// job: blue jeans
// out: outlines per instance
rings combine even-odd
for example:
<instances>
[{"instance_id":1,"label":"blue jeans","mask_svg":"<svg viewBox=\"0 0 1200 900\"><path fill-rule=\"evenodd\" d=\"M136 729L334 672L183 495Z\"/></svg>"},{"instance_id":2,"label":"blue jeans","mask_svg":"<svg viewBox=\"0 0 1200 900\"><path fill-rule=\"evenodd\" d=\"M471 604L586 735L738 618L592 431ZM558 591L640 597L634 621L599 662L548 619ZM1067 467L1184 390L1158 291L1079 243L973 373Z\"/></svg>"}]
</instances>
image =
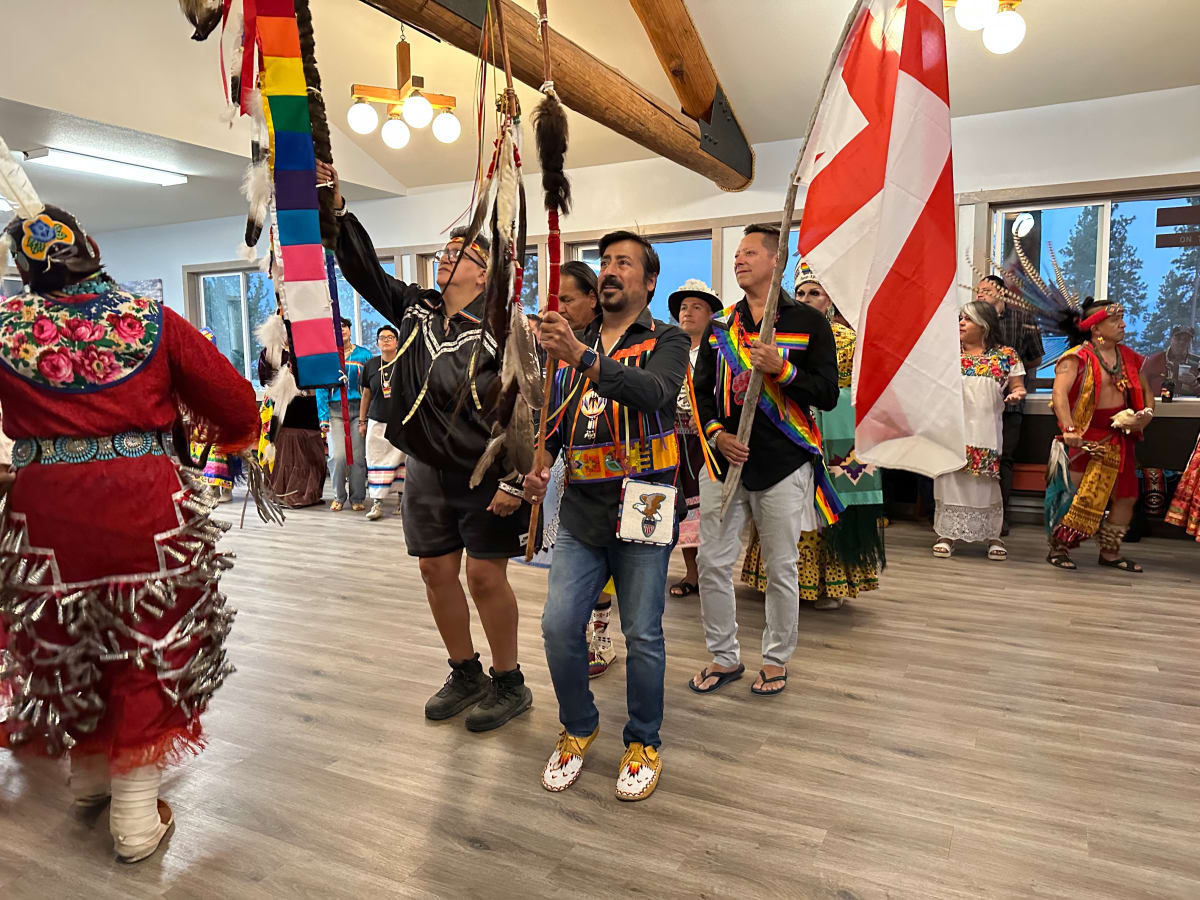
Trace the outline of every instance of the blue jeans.
<instances>
[{"instance_id":1,"label":"blue jeans","mask_svg":"<svg viewBox=\"0 0 1200 900\"><path fill-rule=\"evenodd\" d=\"M330 417L330 429L327 442L330 455L330 463L335 499L343 503L349 501L352 505L365 503L367 487L367 476L365 438L359 431L357 417L352 417L350 424L350 434L354 459L353 465L348 464L345 443L345 426L339 410L336 414L331 410ZM358 399L351 402L351 409L357 409Z\"/></svg>"},{"instance_id":2,"label":"blue jeans","mask_svg":"<svg viewBox=\"0 0 1200 900\"><path fill-rule=\"evenodd\" d=\"M626 641L626 667L628 720L623 735L626 746L635 741L654 748L660 745L659 731L663 717L665 646L662 628L668 561L673 548L616 541L606 546L594 546L580 541L560 524L548 579L548 594L542 621L547 660L559 704L560 721L568 733L581 737L589 736L598 726L599 714L589 687L587 626L595 601L610 575L614 579L621 625Z\"/></svg>"}]
</instances>

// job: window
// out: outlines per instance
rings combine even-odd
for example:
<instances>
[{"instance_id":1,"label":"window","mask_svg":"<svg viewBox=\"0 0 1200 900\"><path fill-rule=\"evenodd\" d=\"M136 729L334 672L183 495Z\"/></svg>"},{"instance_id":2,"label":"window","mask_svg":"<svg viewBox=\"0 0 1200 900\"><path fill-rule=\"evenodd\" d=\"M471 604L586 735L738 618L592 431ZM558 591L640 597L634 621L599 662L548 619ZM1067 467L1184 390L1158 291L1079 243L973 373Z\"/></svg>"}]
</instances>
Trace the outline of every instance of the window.
<instances>
[{"instance_id":1,"label":"window","mask_svg":"<svg viewBox=\"0 0 1200 900\"><path fill-rule=\"evenodd\" d=\"M699 279L709 284L712 274L712 238L710 233L704 236L692 235L651 238L651 244L660 258L660 271L650 307L652 315L660 320L671 321L668 305L668 296L689 279ZM575 257L587 263L598 272L600 268L598 243L574 245Z\"/></svg>"},{"instance_id":2,"label":"window","mask_svg":"<svg viewBox=\"0 0 1200 900\"><path fill-rule=\"evenodd\" d=\"M1173 382L1177 398L1200 397L1200 343L1194 339L1200 319L1200 195L1098 201L1088 204L1017 207L998 210L994 218L993 255L998 262L1012 254L1014 235L1021 235L1022 246L1047 282L1056 278L1048 247L1052 246L1067 286L1081 296L1100 296L1122 304L1126 311L1126 343L1148 358L1145 371L1155 394L1165 378ZM1046 336L1047 359L1051 360L1066 347L1065 339ZM1046 386L1054 371L1049 363L1039 371L1039 387Z\"/></svg>"},{"instance_id":3,"label":"window","mask_svg":"<svg viewBox=\"0 0 1200 900\"><path fill-rule=\"evenodd\" d=\"M216 345L239 372L249 378L247 351L249 339L244 311L244 273L205 276L202 280L202 324L213 332Z\"/></svg>"},{"instance_id":4,"label":"window","mask_svg":"<svg viewBox=\"0 0 1200 900\"><path fill-rule=\"evenodd\" d=\"M214 334L217 347L243 375L250 379L256 377L256 365L262 346L254 332L276 309L274 282L269 275L256 269L195 274L199 290L199 325L210 329ZM335 265L339 316L351 320L355 343L374 351L376 344L376 331L386 321L353 290ZM390 275L395 273L395 259L381 259L381 264Z\"/></svg>"}]
</instances>

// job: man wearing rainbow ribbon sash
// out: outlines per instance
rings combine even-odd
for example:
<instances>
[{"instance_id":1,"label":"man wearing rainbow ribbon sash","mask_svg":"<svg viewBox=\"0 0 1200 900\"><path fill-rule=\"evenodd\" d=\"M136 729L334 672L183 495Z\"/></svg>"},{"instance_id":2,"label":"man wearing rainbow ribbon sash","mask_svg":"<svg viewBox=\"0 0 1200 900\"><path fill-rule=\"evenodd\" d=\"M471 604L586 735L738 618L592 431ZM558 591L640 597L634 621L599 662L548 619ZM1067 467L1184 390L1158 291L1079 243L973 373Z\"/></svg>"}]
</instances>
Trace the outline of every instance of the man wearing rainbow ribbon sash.
<instances>
[{"instance_id":1,"label":"man wearing rainbow ribbon sash","mask_svg":"<svg viewBox=\"0 0 1200 900\"><path fill-rule=\"evenodd\" d=\"M723 480L727 461L743 464L742 479L722 520L722 482L710 481L701 486L701 544L698 557L702 618L713 663L689 682L692 690L705 694L742 675L731 570L741 550L741 532L748 514L757 524L767 570L766 623L762 640L763 667L751 691L763 695L778 694L786 684L786 667L797 642L798 544L802 533L836 522L842 506L832 487L821 453L821 437L809 413L809 406L831 411L839 400L836 349L831 327L822 314L784 293L780 297L774 343L758 342L779 239L778 230L770 226L750 225L735 255L735 274L746 295L742 301L714 316L699 350L693 378L699 419L715 450ZM735 438L752 369L763 372L762 388L748 447Z\"/></svg>"}]
</instances>

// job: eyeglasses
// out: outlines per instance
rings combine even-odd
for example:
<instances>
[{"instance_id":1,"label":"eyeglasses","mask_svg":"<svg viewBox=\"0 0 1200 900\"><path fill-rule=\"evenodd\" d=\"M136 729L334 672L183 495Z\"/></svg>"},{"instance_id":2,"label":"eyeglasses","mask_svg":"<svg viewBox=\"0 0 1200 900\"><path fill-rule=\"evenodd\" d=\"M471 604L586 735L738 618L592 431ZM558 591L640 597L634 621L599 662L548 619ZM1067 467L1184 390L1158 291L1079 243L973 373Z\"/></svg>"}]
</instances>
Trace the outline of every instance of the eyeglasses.
<instances>
[{"instance_id":1,"label":"eyeglasses","mask_svg":"<svg viewBox=\"0 0 1200 900\"><path fill-rule=\"evenodd\" d=\"M377 342L380 343L387 341L388 342L393 342L397 340L397 337L393 334L388 333L384 333L377 337Z\"/></svg>"},{"instance_id":2,"label":"eyeglasses","mask_svg":"<svg viewBox=\"0 0 1200 900\"><path fill-rule=\"evenodd\" d=\"M457 248L440 250L433 255L434 260L439 264L447 263L452 264L456 263L460 257L464 255L463 251ZM482 268L487 268L485 263L469 253L465 253L465 258Z\"/></svg>"}]
</instances>

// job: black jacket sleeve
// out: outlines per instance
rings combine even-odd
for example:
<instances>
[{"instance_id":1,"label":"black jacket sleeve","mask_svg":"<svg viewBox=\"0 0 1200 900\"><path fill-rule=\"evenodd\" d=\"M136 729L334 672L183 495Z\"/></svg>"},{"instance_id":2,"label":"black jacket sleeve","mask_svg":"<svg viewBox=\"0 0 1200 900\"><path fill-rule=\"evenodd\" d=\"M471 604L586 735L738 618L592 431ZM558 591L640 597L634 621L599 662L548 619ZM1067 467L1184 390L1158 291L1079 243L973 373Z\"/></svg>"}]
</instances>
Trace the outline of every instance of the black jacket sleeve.
<instances>
[{"instance_id":1,"label":"black jacket sleeve","mask_svg":"<svg viewBox=\"0 0 1200 900\"><path fill-rule=\"evenodd\" d=\"M774 378L781 384L787 397L799 405L829 411L838 403L838 375L835 342L830 324L820 313L804 304L790 311L788 331L793 330L810 334L807 348L794 348L788 352L785 369Z\"/></svg>"},{"instance_id":2,"label":"black jacket sleeve","mask_svg":"<svg viewBox=\"0 0 1200 900\"><path fill-rule=\"evenodd\" d=\"M406 307L417 301L422 291L419 285L406 283L388 274L379 262L377 253L367 232L352 213L346 213L342 218L336 248L337 262L346 280L363 299L391 323L398 325Z\"/></svg>"},{"instance_id":3,"label":"black jacket sleeve","mask_svg":"<svg viewBox=\"0 0 1200 900\"><path fill-rule=\"evenodd\" d=\"M720 418L715 396L716 380L717 351L711 344L709 339L713 332L713 325L710 321L701 340L693 373L693 386L696 398L696 415L699 426L706 437L711 436L712 430L719 422Z\"/></svg>"},{"instance_id":4,"label":"black jacket sleeve","mask_svg":"<svg viewBox=\"0 0 1200 900\"><path fill-rule=\"evenodd\" d=\"M599 359L599 378L595 388L597 394L644 413L651 413L674 407L686 375L689 362L690 340L684 331L669 326L667 332L659 337L644 367L626 366L603 354Z\"/></svg>"}]
</instances>

